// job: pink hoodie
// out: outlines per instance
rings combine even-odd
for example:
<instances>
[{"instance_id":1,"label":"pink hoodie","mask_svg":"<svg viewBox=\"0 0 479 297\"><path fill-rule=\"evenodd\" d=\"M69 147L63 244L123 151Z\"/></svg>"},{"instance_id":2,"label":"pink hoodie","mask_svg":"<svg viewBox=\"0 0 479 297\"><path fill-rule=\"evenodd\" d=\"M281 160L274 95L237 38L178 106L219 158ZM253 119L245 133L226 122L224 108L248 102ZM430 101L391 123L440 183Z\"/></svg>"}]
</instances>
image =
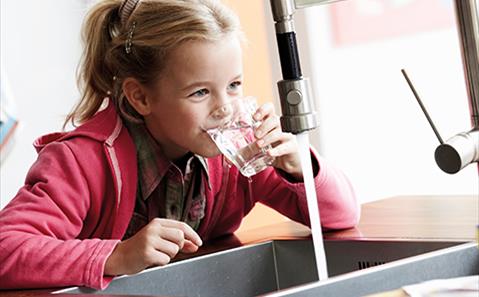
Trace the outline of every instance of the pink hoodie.
<instances>
[{"instance_id":1,"label":"pink hoodie","mask_svg":"<svg viewBox=\"0 0 479 297\"><path fill-rule=\"evenodd\" d=\"M136 147L112 104L107 108L83 125L71 132L45 135L36 141L34 145L39 153L38 159L29 170L25 183L16 196L0 213L0 288L33 288L77 285L104 289L112 279L103 275L106 260L125 232L131 218L135 203L137 180ZM243 217L250 211L256 202L262 202L294 220L309 225L309 219L303 183L290 183L276 170L270 168L254 176L251 182L240 174L236 168L227 166L222 156L208 159L211 188L206 187L206 212L198 231L203 241L234 232L239 226ZM359 207L349 181L341 172L317 157L321 169L315 178L316 189L323 227L327 229L341 229L354 226L359 221Z\"/></svg>"}]
</instances>

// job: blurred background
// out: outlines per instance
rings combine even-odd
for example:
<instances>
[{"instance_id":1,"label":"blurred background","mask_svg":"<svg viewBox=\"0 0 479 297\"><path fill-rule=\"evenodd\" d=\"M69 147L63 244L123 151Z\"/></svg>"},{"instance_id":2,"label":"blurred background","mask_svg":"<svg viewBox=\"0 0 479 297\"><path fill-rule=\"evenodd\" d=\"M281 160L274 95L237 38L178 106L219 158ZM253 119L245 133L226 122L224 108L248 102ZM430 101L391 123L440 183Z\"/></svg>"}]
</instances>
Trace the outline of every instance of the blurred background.
<instances>
[{"instance_id":1,"label":"blurred background","mask_svg":"<svg viewBox=\"0 0 479 297\"><path fill-rule=\"evenodd\" d=\"M406 69L443 138L447 139L457 133L470 130L471 126L452 0L348 0L298 11L295 18L303 75L311 78L320 127L310 134L310 140L323 156L342 169L350 178L362 203L399 195L479 195L478 167L472 164L453 176L445 173L435 165L434 152L438 142L400 72L402 68ZM22 185L28 169L37 157L32 144L35 138L43 134L60 130L65 116L79 98L75 73L81 53L80 30L84 14L93 1L81 0L1 0L1 18L0 59L2 91L2 106L14 106L8 109L19 122L12 136L7 138L11 145L1 147L0 184L0 209L8 203ZM272 17L268 0L223 0L239 14L248 41L245 45L245 94L257 96L262 102L273 101L280 113L276 83L281 77ZM285 219L259 204L241 227L245 229L274 223Z\"/></svg>"}]
</instances>

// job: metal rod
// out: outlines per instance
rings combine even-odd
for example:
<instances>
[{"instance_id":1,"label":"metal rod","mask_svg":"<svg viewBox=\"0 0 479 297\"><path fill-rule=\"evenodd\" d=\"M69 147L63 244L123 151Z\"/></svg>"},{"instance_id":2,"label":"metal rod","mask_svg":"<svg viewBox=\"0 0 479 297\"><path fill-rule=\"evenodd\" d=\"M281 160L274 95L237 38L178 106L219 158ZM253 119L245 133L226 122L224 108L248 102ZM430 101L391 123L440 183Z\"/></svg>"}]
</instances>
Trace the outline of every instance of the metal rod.
<instances>
[{"instance_id":1,"label":"metal rod","mask_svg":"<svg viewBox=\"0 0 479 297\"><path fill-rule=\"evenodd\" d=\"M477 0L456 0L455 3L457 29L460 39L461 52L468 98L472 124L474 128L479 129L479 24L478 15L479 5Z\"/></svg>"},{"instance_id":2,"label":"metal rod","mask_svg":"<svg viewBox=\"0 0 479 297\"><path fill-rule=\"evenodd\" d=\"M400 69L415 97L427 119L434 132L440 143L440 144L444 144L444 142L427 111L420 98L413 85L404 69Z\"/></svg>"}]
</instances>

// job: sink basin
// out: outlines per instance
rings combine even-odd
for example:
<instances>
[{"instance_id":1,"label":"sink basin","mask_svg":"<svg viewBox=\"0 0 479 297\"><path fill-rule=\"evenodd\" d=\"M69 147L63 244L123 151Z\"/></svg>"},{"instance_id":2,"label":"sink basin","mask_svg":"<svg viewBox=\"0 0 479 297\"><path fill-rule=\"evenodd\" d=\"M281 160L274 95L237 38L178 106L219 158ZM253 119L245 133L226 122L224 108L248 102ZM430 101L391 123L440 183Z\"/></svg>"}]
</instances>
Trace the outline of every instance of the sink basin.
<instances>
[{"instance_id":1,"label":"sink basin","mask_svg":"<svg viewBox=\"0 0 479 297\"><path fill-rule=\"evenodd\" d=\"M100 291L81 287L63 290L58 292L72 294L111 294L161 296L254 296L277 292L288 292L287 288L309 284L305 290L313 294L303 296L318 296L314 284L334 283L338 276L356 272L353 280L365 274L375 266L401 259L447 248L460 244L460 242L370 241L324 241L330 279L318 283L312 242L306 239L286 241L276 240L254 245L245 246L177 262L161 267L150 268L136 275L116 277L106 290ZM348 296L347 292L338 294L337 288L334 296ZM478 263L479 252L470 257L476 257L474 263ZM303 290L287 294L304 294ZM351 296L357 296L358 291L353 290ZM389 282L392 290L396 283ZM476 274L479 267L475 264ZM389 288L377 288L385 290Z\"/></svg>"}]
</instances>

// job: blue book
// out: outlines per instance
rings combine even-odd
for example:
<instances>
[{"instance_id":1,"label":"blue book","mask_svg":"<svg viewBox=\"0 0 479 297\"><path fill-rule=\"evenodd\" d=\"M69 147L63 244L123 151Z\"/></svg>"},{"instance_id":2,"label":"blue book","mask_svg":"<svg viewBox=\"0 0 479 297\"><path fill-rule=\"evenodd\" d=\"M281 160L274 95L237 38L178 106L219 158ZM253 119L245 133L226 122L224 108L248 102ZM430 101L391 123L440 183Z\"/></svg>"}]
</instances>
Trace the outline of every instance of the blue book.
<instances>
[{"instance_id":1,"label":"blue book","mask_svg":"<svg viewBox=\"0 0 479 297\"><path fill-rule=\"evenodd\" d=\"M13 141L13 135L16 128L17 128L18 122L15 118L0 110L0 146L1 160L5 157L7 152L11 146L11 145Z\"/></svg>"}]
</instances>

